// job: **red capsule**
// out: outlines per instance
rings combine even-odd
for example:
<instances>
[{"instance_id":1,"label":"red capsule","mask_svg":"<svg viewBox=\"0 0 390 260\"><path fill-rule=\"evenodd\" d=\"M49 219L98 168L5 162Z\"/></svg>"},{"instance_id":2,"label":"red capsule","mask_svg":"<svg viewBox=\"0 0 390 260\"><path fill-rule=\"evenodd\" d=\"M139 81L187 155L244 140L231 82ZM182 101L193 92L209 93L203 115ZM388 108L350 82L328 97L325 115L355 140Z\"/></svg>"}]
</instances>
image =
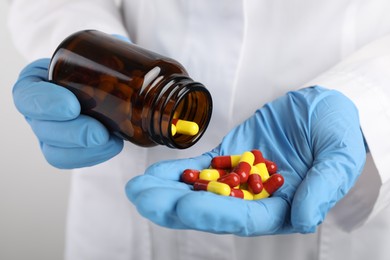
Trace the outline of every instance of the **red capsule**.
<instances>
[{"instance_id":1,"label":"red capsule","mask_svg":"<svg viewBox=\"0 0 390 260\"><path fill-rule=\"evenodd\" d=\"M284 177L280 174L276 173L271 176L270 177L267 181L263 183L263 188L266 189L269 194L272 194L281 187L284 183Z\"/></svg>"},{"instance_id":2,"label":"red capsule","mask_svg":"<svg viewBox=\"0 0 390 260\"><path fill-rule=\"evenodd\" d=\"M220 182L228 184L231 187L235 187L239 185L240 183L240 176L236 173L232 172L220 177L217 181Z\"/></svg>"},{"instance_id":3,"label":"red capsule","mask_svg":"<svg viewBox=\"0 0 390 260\"><path fill-rule=\"evenodd\" d=\"M218 156L214 157L211 161L211 167L217 169L230 169L236 167L241 157L241 155L227 155L225 156Z\"/></svg>"},{"instance_id":4,"label":"red capsule","mask_svg":"<svg viewBox=\"0 0 390 260\"><path fill-rule=\"evenodd\" d=\"M181 181L182 181L188 184L193 184L197 179L198 181L200 172L199 170L190 169L185 169L181 175Z\"/></svg>"},{"instance_id":5,"label":"red capsule","mask_svg":"<svg viewBox=\"0 0 390 260\"><path fill-rule=\"evenodd\" d=\"M248 185L248 189L254 194L259 194L263 189L263 184L260 175L256 174L250 174L247 181Z\"/></svg>"},{"instance_id":6,"label":"red capsule","mask_svg":"<svg viewBox=\"0 0 390 260\"><path fill-rule=\"evenodd\" d=\"M265 163L267 168L270 175L273 174L275 174L276 173L278 169L276 163L275 163L272 161L265 159Z\"/></svg>"},{"instance_id":7,"label":"red capsule","mask_svg":"<svg viewBox=\"0 0 390 260\"><path fill-rule=\"evenodd\" d=\"M251 151L254 156L254 163L252 164L257 165L259 163L263 163L265 160L260 150L255 149L251 150Z\"/></svg>"},{"instance_id":8,"label":"red capsule","mask_svg":"<svg viewBox=\"0 0 390 260\"><path fill-rule=\"evenodd\" d=\"M195 190L199 190L208 191L217 194L225 196L229 196L231 192L231 189L227 184L215 181L202 180L200 179L194 183L193 188Z\"/></svg>"}]
</instances>

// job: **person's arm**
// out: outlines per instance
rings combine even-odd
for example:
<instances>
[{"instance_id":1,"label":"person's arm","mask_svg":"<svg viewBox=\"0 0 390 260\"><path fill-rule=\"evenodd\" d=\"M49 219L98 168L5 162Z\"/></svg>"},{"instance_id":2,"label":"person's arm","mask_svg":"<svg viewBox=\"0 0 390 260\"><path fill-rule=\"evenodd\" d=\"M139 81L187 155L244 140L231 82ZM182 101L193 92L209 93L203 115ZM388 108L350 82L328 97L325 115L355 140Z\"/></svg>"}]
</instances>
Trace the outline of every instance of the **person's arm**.
<instances>
[{"instance_id":1,"label":"person's arm","mask_svg":"<svg viewBox=\"0 0 390 260\"><path fill-rule=\"evenodd\" d=\"M20 52L29 60L33 60L44 57L50 57L60 42L69 35L77 31L85 29L96 29L111 34L115 34L127 36L127 33L123 24L119 7L115 0L58 0L54 1L48 0L38 0L34 1L26 0L13 0L10 4L10 9L8 23L15 45Z\"/></svg>"},{"instance_id":2,"label":"person's arm","mask_svg":"<svg viewBox=\"0 0 390 260\"><path fill-rule=\"evenodd\" d=\"M358 182L345 199L336 205L333 217L342 228L349 230L360 226L373 217L389 204L388 199L390 192L390 141L389 137L390 129L390 35L379 39L365 46L323 74L305 85L320 85L332 89L336 89L348 96L358 108L361 126L369 151L367 163L362 175Z\"/></svg>"}]
</instances>

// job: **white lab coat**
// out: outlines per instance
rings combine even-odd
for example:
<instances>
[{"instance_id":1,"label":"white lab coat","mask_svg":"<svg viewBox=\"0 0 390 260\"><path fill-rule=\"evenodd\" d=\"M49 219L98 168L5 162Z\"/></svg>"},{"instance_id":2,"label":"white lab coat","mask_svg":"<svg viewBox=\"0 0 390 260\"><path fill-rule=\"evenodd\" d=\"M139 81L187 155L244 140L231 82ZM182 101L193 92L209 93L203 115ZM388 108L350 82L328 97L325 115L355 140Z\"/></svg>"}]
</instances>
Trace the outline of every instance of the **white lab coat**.
<instances>
[{"instance_id":1,"label":"white lab coat","mask_svg":"<svg viewBox=\"0 0 390 260\"><path fill-rule=\"evenodd\" d=\"M389 189L390 167L390 8L389 0L272 0L124 0L122 12L109 0L14 0L11 10L9 23L16 45L29 60L49 56L64 37L77 30L90 28L128 36L137 44L176 59L184 65L194 79L206 85L212 94L214 102L214 112L209 129L200 142L188 150L180 151L163 147L143 148L127 143L122 153L108 162L93 167L76 170L72 177L71 193L67 228L66 259L75 260L184 259L188 260L223 259L270 259L314 260L363 259L388 260L390 253L390 193ZM304 235L300 234L244 238L227 235L216 235L193 231L177 231L159 227L140 217L125 195L124 186L129 179L138 174L142 174L146 166L158 160L197 155L214 147L231 128L253 114L257 108L290 90L315 84L340 90L353 100L359 109L362 129L370 149L363 174L349 194L332 209L316 233Z\"/></svg>"}]
</instances>

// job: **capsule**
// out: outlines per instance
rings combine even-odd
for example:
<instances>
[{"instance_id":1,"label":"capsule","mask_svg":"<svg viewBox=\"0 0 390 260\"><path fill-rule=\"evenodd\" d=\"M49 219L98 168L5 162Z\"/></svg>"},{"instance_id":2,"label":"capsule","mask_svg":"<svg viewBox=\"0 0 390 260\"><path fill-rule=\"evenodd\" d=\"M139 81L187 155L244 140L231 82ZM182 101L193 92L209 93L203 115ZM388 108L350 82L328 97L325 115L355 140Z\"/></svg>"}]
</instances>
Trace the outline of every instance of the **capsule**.
<instances>
[{"instance_id":1,"label":"capsule","mask_svg":"<svg viewBox=\"0 0 390 260\"><path fill-rule=\"evenodd\" d=\"M283 176L277 173L272 175L271 175L269 179L263 183L263 190L258 194L254 195L254 199L257 200L257 199L261 199L269 197L271 195L283 185L284 181L284 180Z\"/></svg>"},{"instance_id":2,"label":"capsule","mask_svg":"<svg viewBox=\"0 0 390 260\"><path fill-rule=\"evenodd\" d=\"M199 179L199 177L200 171L198 170L190 169L185 169L181 175L181 181L182 181L188 184L192 184Z\"/></svg>"},{"instance_id":3,"label":"capsule","mask_svg":"<svg viewBox=\"0 0 390 260\"><path fill-rule=\"evenodd\" d=\"M250 151L252 152L255 158L254 162L254 166L252 170L253 171L255 171L260 175L263 182L267 180L268 179L270 175L268 171L267 167L265 163L265 160L260 150L254 150Z\"/></svg>"},{"instance_id":4,"label":"capsule","mask_svg":"<svg viewBox=\"0 0 390 260\"><path fill-rule=\"evenodd\" d=\"M105 100L108 95L107 93L111 93L114 89L115 88L115 84L113 82L107 81L103 81L99 84L98 88L95 89L95 98L101 101Z\"/></svg>"},{"instance_id":5,"label":"capsule","mask_svg":"<svg viewBox=\"0 0 390 260\"><path fill-rule=\"evenodd\" d=\"M265 161L266 167L270 175L274 174L276 173L278 168L277 167L276 163L275 163L272 161L265 159Z\"/></svg>"},{"instance_id":6,"label":"capsule","mask_svg":"<svg viewBox=\"0 0 390 260\"><path fill-rule=\"evenodd\" d=\"M196 181L193 186L193 189L198 191L200 190L207 191L220 195L225 196L229 196L231 192L231 188L227 184L215 181L202 180L200 179Z\"/></svg>"},{"instance_id":7,"label":"capsule","mask_svg":"<svg viewBox=\"0 0 390 260\"><path fill-rule=\"evenodd\" d=\"M238 186L240 183L240 176L236 173L232 172L227 174L226 174L217 179L218 182L220 182L228 184L231 188Z\"/></svg>"},{"instance_id":8,"label":"capsule","mask_svg":"<svg viewBox=\"0 0 390 260\"><path fill-rule=\"evenodd\" d=\"M205 169L201 170L199 175L199 179L213 181L217 180L219 178L227 173L225 170L221 169Z\"/></svg>"},{"instance_id":9,"label":"capsule","mask_svg":"<svg viewBox=\"0 0 390 260\"><path fill-rule=\"evenodd\" d=\"M231 171L237 173L240 177L240 183L244 183L247 182L253 163L255 158L252 152L248 152L248 151L243 153L239 161L238 165Z\"/></svg>"},{"instance_id":10,"label":"capsule","mask_svg":"<svg viewBox=\"0 0 390 260\"><path fill-rule=\"evenodd\" d=\"M223 156L218 156L214 157L211 161L211 166L212 168L223 169L229 169L233 168L237 166L241 157L241 155L227 155Z\"/></svg>"},{"instance_id":11,"label":"capsule","mask_svg":"<svg viewBox=\"0 0 390 260\"><path fill-rule=\"evenodd\" d=\"M249 192L249 191L242 189L231 189L231 191L230 196L247 200L253 200L254 195Z\"/></svg>"},{"instance_id":12,"label":"capsule","mask_svg":"<svg viewBox=\"0 0 390 260\"><path fill-rule=\"evenodd\" d=\"M253 173L255 174L250 174L247 181L248 185L248 189L254 194L259 194L263 189L263 183L261 178L259 174Z\"/></svg>"},{"instance_id":13,"label":"capsule","mask_svg":"<svg viewBox=\"0 0 390 260\"><path fill-rule=\"evenodd\" d=\"M255 165L261 162L264 162L264 158L261 151L257 149L253 149L252 151L251 149L251 152L254 156L254 160L253 164Z\"/></svg>"},{"instance_id":14,"label":"capsule","mask_svg":"<svg viewBox=\"0 0 390 260\"><path fill-rule=\"evenodd\" d=\"M270 175L264 163L262 163L252 166L250 173L252 174L256 174L260 175L261 178L263 182L267 180L270 176Z\"/></svg>"},{"instance_id":15,"label":"capsule","mask_svg":"<svg viewBox=\"0 0 390 260\"><path fill-rule=\"evenodd\" d=\"M186 135L193 136L199 133L199 127L197 123L180 119L174 119L173 118L172 123L176 128L176 133Z\"/></svg>"}]
</instances>

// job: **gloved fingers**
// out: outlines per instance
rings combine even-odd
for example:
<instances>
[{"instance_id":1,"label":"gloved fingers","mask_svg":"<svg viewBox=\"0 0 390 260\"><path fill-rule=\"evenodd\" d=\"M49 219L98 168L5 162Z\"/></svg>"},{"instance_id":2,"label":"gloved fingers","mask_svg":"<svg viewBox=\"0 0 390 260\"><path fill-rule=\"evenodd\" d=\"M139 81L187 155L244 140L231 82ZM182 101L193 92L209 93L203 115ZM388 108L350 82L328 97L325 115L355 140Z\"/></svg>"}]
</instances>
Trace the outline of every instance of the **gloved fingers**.
<instances>
[{"instance_id":1,"label":"gloved fingers","mask_svg":"<svg viewBox=\"0 0 390 260\"><path fill-rule=\"evenodd\" d=\"M356 181L362 170L365 162L366 153L362 134L359 125L359 120L357 111L352 102L338 92L332 91L328 91L320 102L313 108L312 112L311 135L313 153L314 159L313 164L295 193L292 203L292 226L302 233L314 231L316 226L322 222L330 208L346 194Z\"/></svg>"},{"instance_id":2,"label":"gloved fingers","mask_svg":"<svg viewBox=\"0 0 390 260\"><path fill-rule=\"evenodd\" d=\"M178 200L183 196L191 191L188 185L176 181L166 180L147 175L142 175L134 178L127 183L126 188L126 194L130 201L134 204L141 215L155 223L161 226L178 229L187 229L188 227L183 224L177 217L176 212L176 205Z\"/></svg>"},{"instance_id":3,"label":"gloved fingers","mask_svg":"<svg viewBox=\"0 0 390 260\"><path fill-rule=\"evenodd\" d=\"M80 105L75 95L70 91L65 88L49 82L47 82L48 68L50 61L49 59L41 59L30 64L21 72L19 78L15 84L13 90L13 97L15 105L20 113L30 118L40 120L54 120L58 121L74 119L80 114Z\"/></svg>"},{"instance_id":4,"label":"gloved fingers","mask_svg":"<svg viewBox=\"0 0 390 260\"><path fill-rule=\"evenodd\" d=\"M280 233L285 232L285 224L289 219L290 204L284 199L280 197L275 197L254 201L248 201L231 197L226 197L214 194L210 192L196 191L192 191L189 185L175 180L161 178L149 174L145 174L131 179L126 186L126 194L130 201L134 204L141 215L159 225L170 228L181 229L192 229L215 233L225 233L234 234L242 236L250 236Z\"/></svg>"},{"instance_id":5,"label":"gloved fingers","mask_svg":"<svg viewBox=\"0 0 390 260\"><path fill-rule=\"evenodd\" d=\"M86 167L95 165L108 160L120 153L123 147L123 140L117 137L111 135L109 139L105 144L98 146L87 148L66 148L48 145L41 142L41 148L44 155L46 159L49 163L55 167L62 169L68 169Z\"/></svg>"},{"instance_id":6,"label":"gloved fingers","mask_svg":"<svg viewBox=\"0 0 390 260\"><path fill-rule=\"evenodd\" d=\"M126 193L130 201L134 204L141 215L159 225L170 228L181 229L191 229L215 233L223 233L234 234L242 236L249 236L271 234L278 233L283 231L284 224L289 212L289 205L286 200L276 197L255 201L247 201L231 197L225 197L208 192L196 191L192 191L188 185L178 182L154 177L154 176L143 175L136 177L129 181L126 187Z\"/></svg>"},{"instance_id":7,"label":"gloved fingers","mask_svg":"<svg viewBox=\"0 0 390 260\"><path fill-rule=\"evenodd\" d=\"M177 215L183 224L192 229L221 234L233 234L241 236L254 236L279 233L283 231L284 225L289 216L290 207L287 201L279 197L272 197L265 199L250 201L232 197L227 197L218 195L208 192L202 192L198 191L189 193L179 200L176 207ZM163 190L158 190L157 193L163 193Z\"/></svg>"},{"instance_id":8,"label":"gloved fingers","mask_svg":"<svg viewBox=\"0 0 390 260\"><path fill-rule=\"evenodd\" d=\"M92 147L97 147L103 145L109 141L110 135L107 129L98 121L88 116L81 115L75 119L66 121L45 121L26 118L38 139L47 145L65 148Z\"/></svg>"},{"instance_id":9,"label":"gloved fingers","mask_svg":"<svg viewBox=\"0 0 390 260\"><path fill-rule=\"evenodd\" d=\"M155 176L160 178L172 180L177 181L180 179L180 176L185 169L192 169L201 170L209 167L212 158L216 154L213 152L208 152L197 157L186 159L172 160L168 160L156 163L152 165L146 170L145 174Z\"/></svg>"}]
</instances>

